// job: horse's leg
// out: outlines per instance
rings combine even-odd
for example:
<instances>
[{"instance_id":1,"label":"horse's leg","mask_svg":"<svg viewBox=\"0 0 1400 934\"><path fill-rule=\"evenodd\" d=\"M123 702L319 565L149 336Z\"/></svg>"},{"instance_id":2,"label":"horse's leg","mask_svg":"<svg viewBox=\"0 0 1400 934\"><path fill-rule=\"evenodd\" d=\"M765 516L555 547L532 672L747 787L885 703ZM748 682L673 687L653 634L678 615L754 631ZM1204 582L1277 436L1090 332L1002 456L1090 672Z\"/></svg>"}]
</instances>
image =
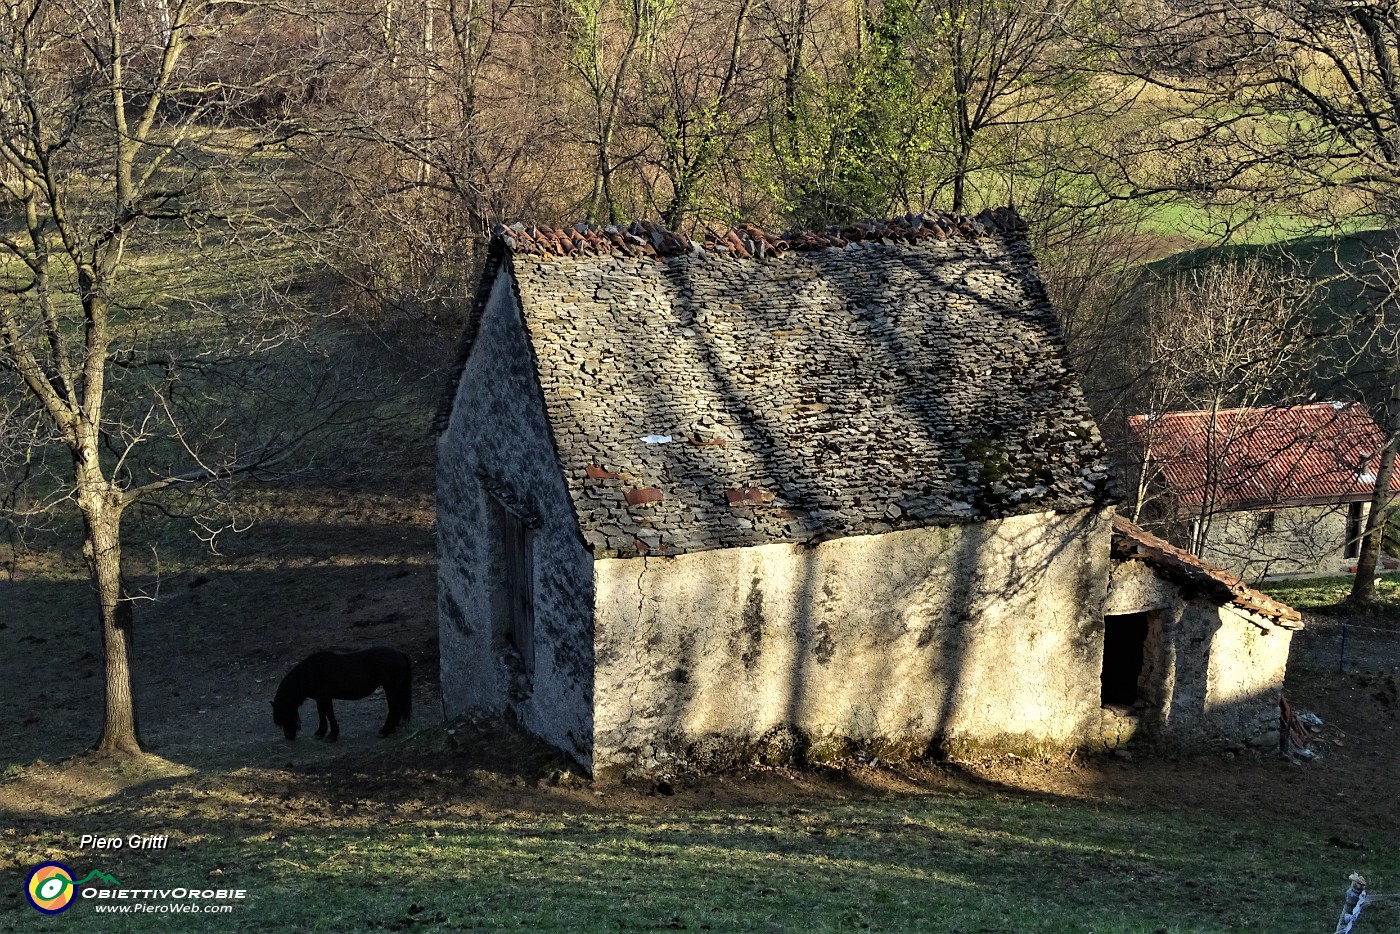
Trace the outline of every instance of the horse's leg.
<instances>
[{"instance_id":1,"label":"horse's leg","mask_svg":"<svg viewBox=\"0 0 1400 934\"><path fill-rule=\"evenodd\" d=\"M329 733L326 738L328 742L334 742L337 740L339 733L338 723L335 716L331 698L325 699L325 713L329 723Z\"/></svg>"},{"instance_id":2,"label":"horse's leg","mask_svg":"<svg viewBox=\"0 0 1400 934\"><path fill-rule=\"evenodd\" d=\"M328 724L333 721L333 710L331 706L331 702L329 698L317 698L316 701L319 721L318 728L314 735L317 739L325 736L328 729Z\"/></svg>"},{"instance_id":3,"label":"horse's leg","mask_svg":"<svg viewBox=\"0 0 1400 934\"><path fill-rule=\"evenodd\" d=\"M394 733L400 721L408 722L411 718L412 690L411 670L405 657L403 671L390 682L386 681L384 688L386 699L388 703L388 717L384 726L380 732L381 737Z\"/></svg>"},{"instance_id":4,"label":"horse's leg","mask_svg":"<svg viewBox=\"0 0 1400 934\"><path fill-rule=\"evenodd\" d=\"M384 721L384 725L379 732L380 737L386 737L399 728L399 718L403 716L403 689L384 685L384 699L389 701L389 717Z\"/></svg>"},{"instance_id":5,"label":"horse's leg","mask_svg":"<svg viewBox=\"0 0 1400 934\"><path fill-rule=\"evenodd\" d=\"M387 736L395 732L400 717L399 712L399 692L394 688L386 684L384 690L388 708L387 718L384 725L379 732L380 737Z\"/></svg>"}]
</instances>

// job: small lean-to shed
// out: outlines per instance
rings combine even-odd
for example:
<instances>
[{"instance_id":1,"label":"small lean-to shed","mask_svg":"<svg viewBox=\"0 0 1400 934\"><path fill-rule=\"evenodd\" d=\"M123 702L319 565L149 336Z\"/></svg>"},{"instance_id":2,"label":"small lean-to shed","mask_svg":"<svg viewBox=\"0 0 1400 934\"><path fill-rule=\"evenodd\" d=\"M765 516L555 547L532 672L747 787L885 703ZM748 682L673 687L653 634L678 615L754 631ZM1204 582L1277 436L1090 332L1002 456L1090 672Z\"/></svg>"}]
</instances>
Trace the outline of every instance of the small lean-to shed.
<instances>
[{"instance_id":1,"label":"small lean-to shed","mask_svg":"<svg viewBox=\"0 0 1400 934\"><path fill-rule=\"evenodd\" d=\"M1133 742L1186 750L1241 747L1276 748L1279 743L1280 703L1292 634L1303 627L1299 612L1245 585L1239 578L1140 528L1121 516L1113 517L1113 561L1106 604L1103 676L1103 739L1110 748Z\"/></svg>"},{"instance_id":2,"label":"small lean-to shed","mask_svg":"<svg viewBox=\"0 0 1400 934\"><path fill-rule=\"evenodd\" d=\"M749 225L700 242L657 228L501 228L495 235L439 423L440 651L445 712L507 715L597 772L688 766L716 768L757 757L785 761L850 753L920 754L934 747L1070 747L1098 739L1113 486L1100 436L1072 372L1019 218L1008 209L971 219L930 214L777 238Z\"/></svg>"}]
</instances>

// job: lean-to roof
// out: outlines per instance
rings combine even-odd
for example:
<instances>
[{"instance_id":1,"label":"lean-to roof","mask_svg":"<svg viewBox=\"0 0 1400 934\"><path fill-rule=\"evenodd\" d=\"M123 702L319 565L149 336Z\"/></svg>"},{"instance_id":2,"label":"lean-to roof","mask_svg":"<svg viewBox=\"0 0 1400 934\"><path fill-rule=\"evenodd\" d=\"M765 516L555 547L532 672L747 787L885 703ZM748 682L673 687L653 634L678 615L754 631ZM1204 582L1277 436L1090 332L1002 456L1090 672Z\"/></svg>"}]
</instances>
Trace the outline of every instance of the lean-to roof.
<instances>
[{"instance_id":1,"label":"lean-to roof","mask_svg":"<svg viewBox=\"0 0 1400 934\"><path fill-rule=\"evenodd\" d=\"M1206 594L1219 602L1231 604L1244 611L1262 617L1284 628L1302 629L1301 615L1297 610L1247 586L1241 579L1142 529L1124 517L1115 515L1113 519L1112 552L1117 560L1142 560L1156 568L1166 576Z\"/></svg>"}]
</instances>

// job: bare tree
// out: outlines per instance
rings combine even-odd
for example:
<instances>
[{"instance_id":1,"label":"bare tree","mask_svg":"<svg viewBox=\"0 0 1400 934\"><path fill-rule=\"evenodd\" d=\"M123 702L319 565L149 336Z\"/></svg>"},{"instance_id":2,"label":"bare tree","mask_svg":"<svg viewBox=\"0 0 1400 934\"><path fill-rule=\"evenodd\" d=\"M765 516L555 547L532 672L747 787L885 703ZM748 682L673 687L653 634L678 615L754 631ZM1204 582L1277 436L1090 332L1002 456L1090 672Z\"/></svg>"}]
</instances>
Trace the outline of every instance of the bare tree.
<instances>
[{"instance_id":1,"label":"bare tree","mask_svg":"<svg viewBox=\"0 0 1400 934\"><path fill-rule=\"evenodd\" d=\"M1393 493L1397 454L1400 450L1400 306L1400 247L1384 241L1366 246L1362 260L1346 263L1337 261L1345 279L1357 290L1355 304L1361 311L1343 323L1349 325L1340 344L1340 356L1357 393L1370 398L1372 411L1380 413L1385 437L1375 472L1373 491L1363 530L1350 601L1362 605L1375 601L1375 577L1387 531L1399 505Z\"/></svg>"},{"instance_id":2,"label":"bare tree","mask_svg":"<svg viewBox=\"0 0 1400 934\"><path fill-rule=\"evenodd\" d=\"M580 100L578 107L566 109L562 114L584 141L592 167L591 188L584 202L586 220L595 223L616 223L626 216L617 176L622 170L633 167L642 156L647 144L637 145L625 138L626 110L640 106L642 92L640 73L653 61L659 41L669 27L677 5L667 0L566 0L560 5L565 65L575 77Z\"/></svg>"},{"instance_id":3,"label":"bare tree","mask_svg":"<svg viewBox=\"0 0 1400 934\"><path fill-rule=\"evenodd\" d=\"M13 0L0 17L0 258L0 383L7 390L0 425L11 468L8 507L13 519L71 506L82 520L82 548L98 609L105 659L105 706L98 751L133 755L141 750L130 668L134 600L122 572L123 516L138 502L186 512L199 504L188 497L243 474L286 466L307 428L275 417L293 408L324 425L342 417L334 376L317 378L308 367L286 382L270 378L265 359L294 347L303 326L285 297L245 266L227 278L243 278L246 295L227 289L218 302L204 301L216 244L224 260L266 238L251 222L276 211L263 194L268 183L246 188L232 183L240 171L275 168L276 156L256 150L257 136L235 119L264 96L268 84L251 67L241 82L216 77L231 61L256 62L277 25L248 3L141 0L95 5L74 0Z\"/></svg>"},{"instance_id":4,"label":"bare tree","mask_svg":"<svg viewBox=\"0 0 1400 934\"><path fill-rule=\"evenodd\" d=\"M1133 396L1147 415L1142 439L1145 464L1139 473L1133 519L1137 520L1150 505L1154 415L1177 411L1197 412L1205 433L1199 488L1183 491L1195 505L1187 547L1202 554L1219 510L1222 493L1241 479L1226 472L1250 468L1230 453L1243 434L1255 427L1245 420L1224 415L1227 410L1289 404L1308 393L1307 363L1311 342L1309 282L1280 266L1252 257L1239 262L1222 262L1189 271L1170 280L1151 302L1142 345L1147 354L1140 391Z\"/></svg>"},{"instance_id":5,"label":"bare tree","mask_svg":"<svg viewBox=\"0 0 1400 934\"><path fill-rule=\"evenodd\" d=\"M1095 8L1079 0L1036 0L1027 3L1004 0L929 0L916 8L924 26L917 47L922 69L940 75L945 83L936 90L945 102L949 147L946 175L951 189L951 209L958 213L969 209L969 186L976 175L991 170L1002 185L1024 157L1020 150L1026 138L1055 124L1088 126L1127 106L1133 97L1121 88L1111 95L1106 87L1094 84L1099 27ZM1057 148L1068 152L1074 147L1063 144Z\"/></svg>"},{"instance_id":6,"label":"bare tree","mask_svg":"<svg viewBox=\"0 0 1400 934\"><path fill-rule=\"evenodd\" d=\"M722 167L744 154L746 140L759 121L763 84L753 21L754 0L737 0L732 4L679 7L641 66L641 95L636 113L630 117L642 145L649 144L645 161L657 169L657 184L645 172L641 182L654 190L651 199L664 223L674 229L702 214L726 213L723 194L716 190Z\"/></svg>"}]
</instances>

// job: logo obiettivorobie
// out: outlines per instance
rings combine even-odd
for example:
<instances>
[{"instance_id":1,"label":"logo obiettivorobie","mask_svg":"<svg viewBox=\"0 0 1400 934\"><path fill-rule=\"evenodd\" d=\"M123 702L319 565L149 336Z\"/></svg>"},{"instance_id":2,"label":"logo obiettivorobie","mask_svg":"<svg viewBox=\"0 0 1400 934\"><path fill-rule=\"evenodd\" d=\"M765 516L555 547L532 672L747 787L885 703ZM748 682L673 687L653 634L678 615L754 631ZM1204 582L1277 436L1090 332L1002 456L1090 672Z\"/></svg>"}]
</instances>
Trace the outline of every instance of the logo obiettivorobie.
<instances>
[{"instance_id":1,"label":"logo obiettivorobie","mask_svg":"<svg viewBox=\"0 0 1400 934\"><path fill-rule=\"evenodd\" d=\"M26 885L26 894L30 903L37 911L48 914L58 914L70 907L78 887L96 878L113 885L121 885L114 878L94 869L84 879L74 882L72 871L63 863L49 862L36 866L29 875Z\"/></svg>"}]
</instances>

